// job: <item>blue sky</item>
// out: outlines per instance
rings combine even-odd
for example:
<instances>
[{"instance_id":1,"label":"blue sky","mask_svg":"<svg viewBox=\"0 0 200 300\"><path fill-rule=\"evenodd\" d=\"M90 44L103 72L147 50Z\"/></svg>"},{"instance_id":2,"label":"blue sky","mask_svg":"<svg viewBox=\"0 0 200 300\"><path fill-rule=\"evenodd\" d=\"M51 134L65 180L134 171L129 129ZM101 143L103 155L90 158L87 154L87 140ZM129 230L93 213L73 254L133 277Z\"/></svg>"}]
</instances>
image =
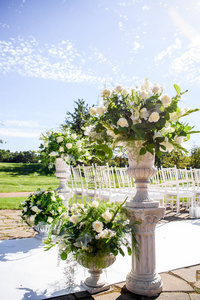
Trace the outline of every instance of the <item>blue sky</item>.
<instances>
[{"instance_id":1,"label":"blue sky","mask_svg":"<svg viewBox=\"0 0 200 300\"><path fill-rule=\"evenodd\" d=\"M101 90L105 87L113 87L120 84L126 87L133 87L140 83L147 76L152 83L166 84L165 92L172 96L176 95L173 88L174 83L180 85L182 91L189 89L179 106L200 107L200 7L200 0L110 0L0 0L0 118L0 138L6 141L0 148L15 151L38 150L40 135L50 129L56 130L65 120L67 110L74 112L74 100L83 99L91 106L100 100ZM195 130L200 130L200 111L184 120L195 126ZM195 134L185 146L189 147L195 144L200 147L200 134Z\"/></svg>"}]
</instances>

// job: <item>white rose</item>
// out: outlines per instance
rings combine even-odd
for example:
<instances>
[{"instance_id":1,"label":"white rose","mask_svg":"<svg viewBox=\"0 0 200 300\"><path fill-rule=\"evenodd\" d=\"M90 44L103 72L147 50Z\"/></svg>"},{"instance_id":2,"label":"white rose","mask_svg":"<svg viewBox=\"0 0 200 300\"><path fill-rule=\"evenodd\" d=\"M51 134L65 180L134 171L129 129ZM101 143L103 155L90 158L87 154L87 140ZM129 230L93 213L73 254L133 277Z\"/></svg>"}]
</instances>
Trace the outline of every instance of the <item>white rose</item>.
<instances>
[{"instance_id":1,"label":"white rose","mask_svg":"<svg viewBox=\"0 0 200 300\"><path fill-rule=\"evenodd\" d=\"M39 209L38 208L37 206L34 206L30 209L34 212L37 213Z\"/></svg>"},{"instance_id":2,"label":"white rose","mask_svg":"<svg viewBox=\"0 0 200 300\"><path fill-rule=\"evenodd\" d=\"M77 147L81 147L82 145L82 141L80 140L79 139L76 143Z\"/></svg>"},{"instance_id":3,"label":"white rose","mask_svg":"<svg viewBox=\"0 0 200 300\"><path fill-rule=\"evenodd\" d=\"M149 96L149 95L145 90L141 90L139 94L140 97L144 100L146 100Z\"/></svg>"},{"instance_id":4,"label":"white rose","mask_svg":"<svg viewBox=\"0 0 200 300\"><path fill-rule=\"evenodd\" d=\"M72 148L72 144L71 143L67 143L66 146L69 150L70 149Z\"/></svg>"},{"instance_id":5,"label":"white rose","mask_svg":"<svg viewBox=\"0 0 200 300\"><path fill-rule=\"evenodd\" d=\"M53 218L49 216L47 220L47 224L48 222L49 224L53 222Z\"/></svg>"},{"instance_id":6,"label":"white rose","mask_svg":"<svg viewBox=\"0 0 200 300\"><path fill-rule=\"evenodd\" d=\"M168 107L171 103L171 98L166 94L162 96L161 99L162 103L164 107Z\"/></svg>"},{"instance_id":7,"label":"white rose","mask_svg":"<svg viewBox=\"0 0 200 300\"><path fill-rule=\"evenodd\" d=\"M99 221L95 221L95 223L94 221L92 225L94 230L99 233L103 230L103 223Z\"/></svg>"},{"instance_id":8,"label":"white rose","mask_svg":"<svg viewBox=\"0 0 200 300\"><path fill-rule=\"evenodd\" d=\"M133 123L134 124L141 123L141 122L140 118L139 120L140 114L138 110L135 110L133 113L133 110L131 110L132 114L131 117L130 117Z\"/></svg>"},{"instance_id":9,"label":"white rose","mask_svg":"<svg viewBox=\"0 0 200 300\"><path fill-rule=\"evenodd\" d=\"M157 112L153 112L150 116L148 120L150 122L157 122L160 118L159 113Z\"/></svg>"},{"instance_id":10,"label":"white rose","mask_svg":"<svg viewBox=\"0 0 200 300\"><path fill-rule=\"evenodd\" d=\"M48 155L51 156L58 156L58 152L54 151L53 151Z\"/></svg>"},{"instance_id":11,"label":"white rose","mask_svg":"<svg viewBox=\"0 0 200 300\"><path fill-rule=\"evenodd\" d=\"M51 197L51 201L55 202L56 200L56 198L53 194Z\"/></svg>"},{"instance_id":12,"label":"white rose","mask_svg":"<svg viewBox=\"0 0 200 300\"><path fill-rule=\"evenodd\" d=\"M57 138L57 142L60 143L63 141L63 137L62 136L58 136Z\"/></svg>"},{"instance_id":13,"label":"white rose","mask_svg":"<svg viewBox=\"0 0 200 300\"><path fill-rule=\"evenodd\" d=\"M89 111L90 115L92 116L96 114L96 109L93 107L91 107Z\"/></svg>"},{"instance_id":14,"label":"white rose","mask_svg":"<svg viewBox=\"0 0 200 300\"><path fill-rule=\"evenodd\" d=\"M126 119L124 118L120 118L117 123L117 125L121 126L122 127L129 127L129 125Z\"/></svg>"},{"instance_id":15,"label":"white rose","mask_svg":"<svg viewBox=\"0 0 200 300\"><path fill-rule=\"evenodd\" d=\"M175 142L179 144L182 144L183 142L183 137L181 136L175 136L174 139Z\"/></svg>"},{"instance_id":16,"label":"white rose","mask_svg":"<svg viewBox=\"0 0 200 300\"><path fill-rule=\"evenodd\" d=\"M108 98L110 96L111 92L109 90L105 89L102 93L102 97L104 98Z\"/></svg>"},{"instance_id":17,"label":"white rose","mask_svg":"<svg viewBox=\"0 0 200 300\"><path fill-rule=\"evenodd\" d=\"M25 212L27 212L27 207L24 207L23 210Z\"/></svg>"},{"instance_id":18,"label":"white rose","mask_svg":"<svg viewBox=\"0 0 200 300\"><path fill-rule=\"evenodd\" d=\"M59 196L60 200L64 201L65 199L65 198L61 193Z\"/></svg>"},{"instance_id":19,"label":"white rose","mask_svg":"<svg viewBox=\"0 0 200 300\"><path fill-rule=\"evenodd\" d=\"M152 93L154 94L158 94L160 91L160 87L158 83L155 83L152 88Z\"/></svg>"},{"instance_id":20,"label":"white rose","mask_svg":"<svg viewBox=\"0 0 200 300\"><path fill-rule=\"evenodd\" d=\"M157 132L155 132L153 136L153 140L154 139L161 137L162 137L162 133L159 131Z\"/></svg>"},{"instance_id":21,"label":"white rose","mask_svg":"<svg viewBox=\"0 0 200 300\"><path fill-rule=\"evenodd\" d=\"M101 116L104 114L105 110L105 108L101 106L98 106L96 111L98 115L99 114Z\"/></svg>"},{"instance_id":22,"label":"white rose","mask_svg":"<svg viewBox=\"0 0 200 300\"><path fill-rule=\"evenodd\" d=\"M48 146L48 142L45 142L44 145L45 148L49 147Z\"/></svg>"},{"instance_id":23,"label":"white rose","mask_svg":"<svg viewBox=\"0 0 200 300\"><path fill-rule=\"evenodd\" d=\"M62 207L58 207L58 212L61 213L62 211Z\"/></svg>"},{"instance_id":24,"label":"white rose","mask_svg":"<svg viewBox=\"0 0 200 300\"><path fill-rule=\"evenodd\" d=\"M61 145L59 148L59 152L64 152L64 149Z\"/></svg>"},{"instance_id":25,"label":"white rose","mask_svg":"<svg viewBox=\"0 0 200 300\"><path fill-rule=\"evenodd\" d=\"M85 128L86 129L84 133L86 136L89 136L94 127L94 125L90 125Z\"/></svg>"},{"instance_id":26,"label":"white rose","mask_svg":"<svg viewBox=\"0 0 200 300\"><path fill-rule=\"evenodd\" d=\"M174 113L170 113L170 121L172 122L176 122L179 118L180 117L178 113L176 112L172 112Z\"/></svg>"},{"instance_id":27,"label":"white rose","mask_svg":"<svg viewBox=\"0 0 200 300\"><path fill-rule=\"evenodd\" d=\"M79 219L78 215L73 215L70 217L70 221L74 224L76 225L79 221Z\"/></svg>"},{"instance_id":28,"label":"white rose","mask_svg":"<svg viewBox=\"0 0 200 300\"><path fill-rule=\"evenodd\" d=\"M123 89L121 85L120 85L116 87L115 90L115 91L117 94L121 92Z\"/></svg>"},{"instance_id":29,"label":"white rose","mask_svg":"<svg viewBox=\"0 0 200 300\"><path fill-rule=\"evenodd\" d=\"M99 206L99 202L95 200L93 202L92 200L91 206L95 208L97 208Z\"/></svg>"},{"instance_id":30,"label":"white rose","mask_svg":"<svg viewBox=\"0 0 200 300\"><path fill-rule=\"evenodd\" d=\"M145 107L141 109L140 112L140 118L142 118L146 120L147 120L149 116L149 112Z\"/></svg>"},{"instance_id":31,"label":"white rose","mask_svg":"<svg viewBox=\"0 0 200 300\"><path fill-rule=\"evenodd\" d=\"M109 233L108 229L104 229L104 230L99 233L99 234L95 236L95 239L105 238L108 234Z\"/></svg>"},{"instance_id":32,"label":"white rose","mask_svg":"<svg viewBox=\"0 0 200 300\"><path fill-rule=\"evenodd\" d=\"M77 135L75 133L70 136L74 139L76 139Z\"/></svg>"},{"instance_id":33,"label":"white rose","mask_svg":"<svg viewBox=\"0 0 200 300\"><path fill-rule=\"evenodd\" d=\"M112 215L108 210L103 214L102 213L102 217L107 221L110 221L112 217Z\"/></svg>"}]
</instances>

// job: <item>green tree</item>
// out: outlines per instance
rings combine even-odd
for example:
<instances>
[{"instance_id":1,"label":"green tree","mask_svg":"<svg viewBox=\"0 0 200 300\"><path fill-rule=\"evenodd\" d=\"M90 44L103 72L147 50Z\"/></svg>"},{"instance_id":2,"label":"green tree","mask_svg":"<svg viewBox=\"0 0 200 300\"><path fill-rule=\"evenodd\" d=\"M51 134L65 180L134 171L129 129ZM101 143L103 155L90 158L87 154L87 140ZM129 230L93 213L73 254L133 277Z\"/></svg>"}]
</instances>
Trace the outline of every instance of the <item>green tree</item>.
<instances>
[{"instance_id":1,"label":"green tree","mask_svg":"<svg viewBox=\"0 0 200 300\"><path fill-rule=\"evenodd\" d=\"M180 150L178 151L173 151L169 153L163 153L163 154L160 158L156 157L155 164L156 166L160 168L161 166L165 168L177 166L175 167L180 168L190 167L190 157L188 156Z\"/></svg>"},{"instance_id":2,"label":"green tree","mask_svg":"<svg viewBox=\"0 0 200 300\"><path fill-rule=\"evenodd\" d=\"M73 130L79 135L82 137L84 136L84 131L83 127L84 127L86 122L89 118L90 117L89 110L89 106L85 102L83 99L78 99L78 101L76 101L75 100L74 111L73 113L68 111L67 114L66 112L67 117L64 124L62 124L60 125L64 128L70 127L69 128Z\"/></svg>"},{"instance_id":3,"label":"green tree","mask_svg":"<svg viewBox=\"0 0 200 300\"><path fill-rule=\"evenodd\" d=\"M191 158L190 156L191 163L191 167L194 168L198 168L196 169L200 168L200 147L194 146L193 146L191 150Z\"/></svg>"}]
</instances>

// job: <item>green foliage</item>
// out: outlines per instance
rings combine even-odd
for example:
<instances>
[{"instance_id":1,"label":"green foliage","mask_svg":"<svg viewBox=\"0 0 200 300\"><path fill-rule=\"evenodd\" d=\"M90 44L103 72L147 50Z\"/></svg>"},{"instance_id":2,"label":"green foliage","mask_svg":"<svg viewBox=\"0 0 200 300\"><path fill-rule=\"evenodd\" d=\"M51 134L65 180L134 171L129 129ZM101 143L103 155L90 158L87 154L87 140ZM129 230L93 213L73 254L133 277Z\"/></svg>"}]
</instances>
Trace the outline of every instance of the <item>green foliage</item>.
<instances>
[{"instance_id":1,"label":"green foliage","mask_svg":"<svg viewBox=\"0 0 200 300\"><path fill-rule=\"evenodd\" d=\"M84 128L85 124L89 118L90 117L89 110L89 106L85 102L83 99L78 99L78 101L75 101L74 111L73 113L69 112L66 113L67 117L64 124L60 125L65 129L65 128L69 128L75 132L81 137L85 136L84 135Z\"/></svg>"},{"instance_id":2,"label":"green foliage","mask_svg":"<svg viewBox=\"0 0 200 300\"><path fill-rule=\"evenodd\" d=\"M19 163L37 163L38 161L38 155L33 151L29 151L11 152L10 150L6 150L0 149L0 162L4 162Z\"/></svg>"},{"instance_id":3,"label":"green foliage","mask_svg":"<svg viewBox=\"0 0 200 300\"><path fill-rule=\"evenodd\" d=\"M199 169L200 167L200 147L198 147L194 145L191 150L191 154L190 163L191 167L194 168Z\"/></svg>"},{"instance_id":4,"label":"green foliage","mask_svg":"<svg viewBox=\"0 0 200 300\"><path fill-rule=\"evenodd\" d=\"M31 225L33 224L37 226L38 222L43 222L51 224L55 218L62 216L66 213L66 208L63 204L64 197L60 195L53 191L49 191L45 192L46 191L42 189L33 193L25 200L21 203L22 205L22 216L21 214L22 219L26 221Z\"/></svg>"}]
</instances>

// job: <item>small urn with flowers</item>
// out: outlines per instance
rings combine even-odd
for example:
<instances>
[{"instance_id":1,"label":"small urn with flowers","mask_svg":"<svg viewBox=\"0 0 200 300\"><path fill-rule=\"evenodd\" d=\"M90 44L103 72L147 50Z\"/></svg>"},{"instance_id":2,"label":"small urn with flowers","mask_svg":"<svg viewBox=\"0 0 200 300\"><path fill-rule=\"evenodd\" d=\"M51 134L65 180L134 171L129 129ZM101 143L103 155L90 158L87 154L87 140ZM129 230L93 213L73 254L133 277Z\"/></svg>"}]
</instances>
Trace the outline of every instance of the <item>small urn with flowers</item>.
<instances>
[{"instance_id":1,"label":"small urn with flowers","mask_svg":"<svg viewBox=\"0 0 200 300\"><path fill-rule=\"evenodd\" d=\"M71 191L67 185L67 181L71 173L70 168L70 164L76 163L77 161L82 162L88 157L90 157L89 152L85 145L85 140L80 138L76 133L67 128L67 129L60 131L49 131L41 136L41 139L45 142L40 145L40 154L41 160L49 165L49 168L51 168L55 165L56 172L55 174L58 178L60 182L59 186L56 190L65 197L65 200L69 199L72 195Z\"/></svg>"},{"instance_id":2,"label":"small urn with flowers","mask_svg":"<svg viewBox=\"0 0 200 300\"><path fill-rule=\"evenodd\" d=\"M127 220L127 216L122 204L93 201L92 203L82 204L75 204L72 206L71 215L69 215L65 218L60 218L51 226L51 230L48 239L44 241L47 250L56 245L58 245L59 252L61 259L66 260L69 254L72 253L75 260L83 266L89 269L90 276L81 284L91 293L95 293L109 288L102 276L102 269L106 268L113 264L118 254L125 255L124 250L124 245L127 250L129 255L132 253L130 242L130 236L135 237L135 230L137 223ZM138 254L136 238L134 239L133 246L133 250ZM57 232L57 234L52 237L51 232Z\"/></svg>"},{"instance_id":3,"label":"small urn with flowers","mask_svg":"<svg viewBox=\"0 0 200 300\"><path fill-rule=\"evenodd\" d=\"M26 221L29 226L33 226L34 230L39 233L35 236L40 239L46 238L48 235L50 225L54 220L67 212L67 208L63 204L64 197L56 192L52 191L46 191L42 189L30 194L21 204L22 208L22 212L21 217L24 221Z\"/></svg>"}]
</instances>

